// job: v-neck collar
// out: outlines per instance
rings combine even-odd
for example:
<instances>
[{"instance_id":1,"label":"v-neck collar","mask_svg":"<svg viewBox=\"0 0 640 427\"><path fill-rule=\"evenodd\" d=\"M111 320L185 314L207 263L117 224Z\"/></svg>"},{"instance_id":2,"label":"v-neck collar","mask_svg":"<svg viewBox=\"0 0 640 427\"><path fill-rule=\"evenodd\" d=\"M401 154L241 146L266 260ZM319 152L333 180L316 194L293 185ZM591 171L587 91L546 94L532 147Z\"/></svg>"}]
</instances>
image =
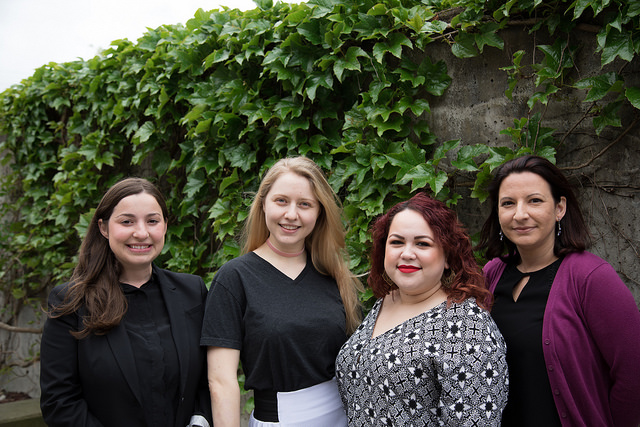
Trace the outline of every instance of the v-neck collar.
<instances>
[{"instance_id":1,"label":"v-neck collar","mask_svg":"<svg viewBox=\"0 0 640 427\"><path fill-rule=\"evenodd\" d=\"M296 278L292 278L281 271L268 261L260 256L254 252L248 252L252 256L258 259L276 274L280 276L285 279L292 284L296 284L303 280L303 279L307 274L309 270L313 267L310 256L308 253L305 266Z\"/></svg>"},{"instance_id":2,"label":"v-neck collar","mask_svg":"<svg viewBox=\"0 0 640 427\"><path fill-rule=\"evenodd\" d=\"M375 336L373 336L374 330L385 298L382 298L377 300L372 310L375 314L372 322L368 325L368 330L367 335L369 340L373 341L394 331L394 333L405 328L410 322L414 323L421 317L427 317L432 315L436 316L441 313L444 305L446 310L447 301L443 301L443 302L398 324Z\"/></svg>"}]
</instances>

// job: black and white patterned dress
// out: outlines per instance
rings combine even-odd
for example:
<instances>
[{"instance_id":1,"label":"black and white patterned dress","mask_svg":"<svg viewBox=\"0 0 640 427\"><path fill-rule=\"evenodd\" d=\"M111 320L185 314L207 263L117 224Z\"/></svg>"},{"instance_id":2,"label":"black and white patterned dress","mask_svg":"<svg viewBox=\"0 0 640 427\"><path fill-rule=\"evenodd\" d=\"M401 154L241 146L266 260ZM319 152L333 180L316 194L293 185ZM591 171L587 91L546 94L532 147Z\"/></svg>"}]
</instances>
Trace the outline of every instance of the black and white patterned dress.
<instances>
[{"instance_id":1,"label":"black and white patterned dress","mask_svg":"<svg viewBox=\"0 0 640 427\"><path fill-rule=\"evenodd\" d=\"M499 426L502 412L508 397L508 374L506 360L506 347L502 336L489 314L478 306L472 297L459 304L453 303L448 309L445 302L373 338L372 334L382 301L378 300L365 320L340 350L336 363L336 373L341 396L349 421L349 426Z\"/></svg>"}]
</instances>

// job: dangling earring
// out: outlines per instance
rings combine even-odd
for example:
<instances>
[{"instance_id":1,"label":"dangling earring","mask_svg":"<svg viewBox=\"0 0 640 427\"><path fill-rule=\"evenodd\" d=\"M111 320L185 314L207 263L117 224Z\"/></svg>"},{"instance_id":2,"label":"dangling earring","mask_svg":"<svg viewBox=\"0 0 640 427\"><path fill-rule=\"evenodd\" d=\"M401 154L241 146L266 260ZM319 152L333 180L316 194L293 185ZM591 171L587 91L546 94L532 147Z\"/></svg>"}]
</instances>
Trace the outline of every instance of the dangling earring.
<instances>
[{"instance_id":1,"label":"dangling earring","mask_svg":"<svg viewBox=\"0 0 640 427\"><path fill-rule=\"evenodd\" d=\"M499 233L499 237L500 241L503 241L504 236L502 230L500 230Z\"/></svg>"},{"instance_id":2,"label":"dangling earring","mask_svg":"<svg viewBox=\"0 0 640 427\"><path fill-rule=\"evenodd\" d=\"M559 220L557 222L558 228L557 232L557 236L560 236L562 231L561 224Z\"/></svg>"},{"instance_id":3,"label":"dangling earring","mask_svg":"<svg viewBox=\"0 0 640 427\"><path fill-rule=\"evenodd\" d=\"M397 286L393 281L388 275L386 271L387 270L383 271L382 277L384 280L389 286L389 290L391 291L397 288Z\"/></svg>"},{"instance_id":4,"label":"dangling earring","mask_svg":"<svg viewBox=\"0 0 640 427\"><path fill-rule=\"evenodd\" d=\"M443 275L441 279L441 283L443 287L448 288L451 286L454 281L455 277L455 273L453 270L449 269L449 273L450 274L446 275L446 269L443 273Z\"/></svg>"}]
</instances>

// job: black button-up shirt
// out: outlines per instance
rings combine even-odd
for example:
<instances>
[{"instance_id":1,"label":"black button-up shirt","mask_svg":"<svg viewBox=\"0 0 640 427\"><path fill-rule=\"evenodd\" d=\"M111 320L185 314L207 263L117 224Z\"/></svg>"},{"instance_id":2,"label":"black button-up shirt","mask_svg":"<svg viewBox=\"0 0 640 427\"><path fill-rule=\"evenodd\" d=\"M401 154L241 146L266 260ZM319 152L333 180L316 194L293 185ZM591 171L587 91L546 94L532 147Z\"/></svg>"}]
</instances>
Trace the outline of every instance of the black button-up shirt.
<instances>
[{"instance_id":1,"label":"black button-up shirt","mask_svg":"<svg viewBox=\"0 0 640 427\"><path fill-rule=\"evenodd\" d=\"M174 426L179 393L180 373L178 356L173 338L167 309L160 289L153 278L139 288L126 284L120 283L128 302L128 308L123 320L123 324L128 334L134 355L140 388L142 392L142 403L145 418L149 427ZM114 412L119 409L113 408Z\"/></svg>"}]
</instances>

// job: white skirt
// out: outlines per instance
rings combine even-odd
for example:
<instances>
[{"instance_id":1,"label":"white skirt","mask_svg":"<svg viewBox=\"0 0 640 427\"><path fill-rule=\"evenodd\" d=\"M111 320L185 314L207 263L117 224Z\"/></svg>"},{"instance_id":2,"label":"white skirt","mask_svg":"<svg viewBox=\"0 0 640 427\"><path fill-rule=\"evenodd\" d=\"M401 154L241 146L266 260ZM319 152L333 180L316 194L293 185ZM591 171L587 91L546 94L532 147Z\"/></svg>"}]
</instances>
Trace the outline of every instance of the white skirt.
<instances>
[{"instance_id":1,"label":"white skirt","mask_svg":"<svg viewBox=\"0 0 640 427\"><path fill-rule=\"evenodd\" d=\"M278 422L263 422L255 419L253 412L249 421L249 427L262 427L275 426L298 427L347 427L347 421L338 390L335 378L311 387L290 392L277 392Z\"/></svg>"}]
</instances>

